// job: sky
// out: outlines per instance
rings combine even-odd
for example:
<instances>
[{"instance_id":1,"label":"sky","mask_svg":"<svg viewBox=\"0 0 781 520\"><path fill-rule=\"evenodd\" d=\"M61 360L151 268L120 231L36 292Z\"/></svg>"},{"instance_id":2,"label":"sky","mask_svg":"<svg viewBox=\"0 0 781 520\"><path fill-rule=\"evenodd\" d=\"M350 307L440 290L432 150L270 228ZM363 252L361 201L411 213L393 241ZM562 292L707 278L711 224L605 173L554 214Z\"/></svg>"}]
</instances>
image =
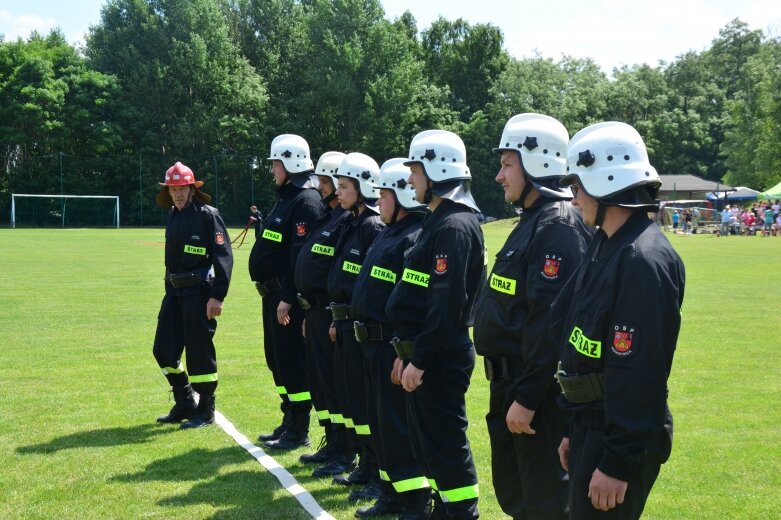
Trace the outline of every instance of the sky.
<instances>
[{"instance_id":1,"label":"sky","mask_svg":"<svg viewBox=\"0 0 781 520\"><path fill-rule=\"evenodd\" d=\"M440 16L452 21L461 18L470 23L491 23L503 30L505 47L515 58L529 58L538 54L557 61L566 56L594 59L609 74L614 67L645 63L655 66L661 61L670 62L690 50L699 52L709 48L721 28L735 18L739 18L753 30L758 29L773 37L781 37L781 1L777 0L609 0L549 0L545 2L527 2L503 0L381 0L388 18L392 20L409 10L416 19L419 31L425 29ZM55 27L60 27L68 41L74 44L83 43L89 26L99 23L101 7L106 0L0 0L0 33L5 34L6 41L20 37L26 38L33 29L45 34Z\"/></svg>"}]
</instances>

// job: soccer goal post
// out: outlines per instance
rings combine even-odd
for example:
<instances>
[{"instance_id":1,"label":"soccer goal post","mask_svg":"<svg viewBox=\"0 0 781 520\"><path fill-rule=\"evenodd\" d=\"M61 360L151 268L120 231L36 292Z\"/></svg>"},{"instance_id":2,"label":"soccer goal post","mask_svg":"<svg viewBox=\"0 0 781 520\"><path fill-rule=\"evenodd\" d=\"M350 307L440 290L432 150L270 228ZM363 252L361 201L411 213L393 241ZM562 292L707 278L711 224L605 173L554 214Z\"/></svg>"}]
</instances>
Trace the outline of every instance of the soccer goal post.
<instances>
[{"instance_id":1,"label":"soccer goal post","mask_svg":"<svg viewBox=\"0 0 781 520\"><path fill-rule=\"evenodd\" d=\"M11 209L11 227L23 226L28 227L119 227L120 217L119 196L85 195L53 195L31 194L12 194Z\"/></svg>"}]
</instances>

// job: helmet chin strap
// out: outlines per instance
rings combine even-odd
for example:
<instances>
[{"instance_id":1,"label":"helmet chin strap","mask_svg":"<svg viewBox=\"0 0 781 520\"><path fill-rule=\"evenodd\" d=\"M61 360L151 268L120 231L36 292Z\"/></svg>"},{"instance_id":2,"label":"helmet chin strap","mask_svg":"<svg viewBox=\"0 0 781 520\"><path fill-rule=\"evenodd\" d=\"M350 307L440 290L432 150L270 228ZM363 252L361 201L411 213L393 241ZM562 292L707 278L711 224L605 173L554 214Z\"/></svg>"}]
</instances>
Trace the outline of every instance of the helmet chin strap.
<instances>
[{"instance_id":1,"label":"helmet chin strap","mask_svg":"<svg viewBox=\"0 0 781 520\"><path fill-rule=\"evenodd\" d=\"M512 204L519 207L523 210L528 209L524 204L525 200L533 188L530 177L529 177L524 170L524 176L525 184L521 194L517 200Z\"/></svg>"},{"instance_id":2,"label":"helmet chin strap","mask_svg":"<svg viewBox=\"0 0 781 520\"><path fill-rule=\"evenodd\" d=\"M397 218L401 208L401 204L400 204L397 199L396 201L393 214L391 219L390 224L394 224L397 220Z\"/></svg>"},{"instance_id":3,"label":"helmet chin strap","mask_svg":"<svg viewBox=\"0 0 781 520\"><path fill-rule=\"evenodd\" d=\"M322 200L326 205L330 205L330 204L336 197L335 193L331 193L322 199Z\"/></svg>"},{"instance_id":4,"label":"helmet chin strap","mask_svg":"<svg viewBox=\"0 0 781 520\"><path fill-rule=\"evenodd\" d=\"M595 226L601 228L603 225L604 217L607 206L601 202L598 201L598 205L595 220Z\"/></svg>"}]
</instances>

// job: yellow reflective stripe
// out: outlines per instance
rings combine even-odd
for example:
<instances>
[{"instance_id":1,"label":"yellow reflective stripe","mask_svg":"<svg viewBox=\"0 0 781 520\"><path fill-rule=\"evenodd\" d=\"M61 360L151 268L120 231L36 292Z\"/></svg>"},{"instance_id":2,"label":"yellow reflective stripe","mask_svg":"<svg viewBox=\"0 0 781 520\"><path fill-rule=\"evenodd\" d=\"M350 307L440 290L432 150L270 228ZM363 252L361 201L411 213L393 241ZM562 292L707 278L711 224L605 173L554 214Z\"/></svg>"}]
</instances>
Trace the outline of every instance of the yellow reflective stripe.
<instances>
[{"instance_id":1,"label":"yellow reflective stripe","mask_svg":"<svg viewBox=\"0 0 781 520\"><path fill-rule=\"evenodd\" d=\"M429 279L429 274L424 273L405 268L402 277L402 281L424 287L428 287Z\"/></svg>"},{"instance_id":2,"label":"yellow reflective stripe","mask_svg":"<svg viewBox=\"0 0 781 520\"><path fill-rule=\"evenodd\" d=\"M281 243L283 238L283 237L282 233L276 232L267 229L262 233L262 238L276 242Z\"/></svg>"},{"instance_id":3,"label":"yellow reflective stripe","mask_svg":"<svg viewBox=\"0 0 781 520\"><path fill-rule=\"evenodd\" d=\"M392 283L396 283L396 273L390 270L382 268L378 266L373 266L370 274L371 276L380 280Z\"/></svg>"},{"instance_id":4,"label":"yellow reflective stripe","mask_svg":"<svg viewBox=\"0 0 781 520\"><path fill-rule=\"evenodd\" d=\"M393 486L396 491L400 493L415 490L429 488L430 484L427 478L422 476L420 477L416 477L396 482L393 482Z\"/></svg>"},{"instance_id":5,"label":"yellow reflective stripe","mask_svg":"<svg viewBox=\"0 0 781 520\"><path fill-rule=\"evenodd\" d=\"M198 247L190 245L185 245L184 248L184 252L186 253L203 256L206 255L206 248L204 247Z\"/></svg>"},{"instance_id":6,"label":"yellow reflective stripe","mask_svg":"<svg viewBox=\"0 0 781 520\"><path fill-rule=\"evenodd\" d=\"M342 269L347 272L354 274L359 274L361 269L361 265L347 261L344 261Z\"/></svg>"},{"instance_id":7,"label":"yellow reflective stripe","mask_svg":"<svg viewBox=\"0 0 781 520\"><path fill-rule=\"evenodd\" d=\"M438 491L439 489L435 480L436 479L431 478L427 478L428 481L430 485L433 490Z\"/></svg>"},{"instance_id":8,"label":"yellow reflective stripe","mask_svg":"<svg viewBox=\"0 0 781 520\"><path fill-rule=\"evenodd\" d=\"M511 295L516 295L516 280L502 277L492 273L490 279L490 287L496 291Z\"/></svg>"},{"instance_id":9,"label":"yellow reflective stripe","mask_svg":"<svg viewBox=\"0 0 781 520\"><path fill-rule=\"evenodd\" d=\"M306 391L307 392L301 392L292 394L288 394L288 397L290 401L295 402L300 402L304 401L311 400L311 396L310 392Z\"/></svg>"},{"instance_id":10,"label":"yellow reflective stripe","mask_svg":"<svg viewBox=\"0 0 781 520\"><path fill-rule=\"evenodd\" d=\"M316 409L316 414L319 420L329 420L330 418L330 414L327 410L317 411Z\"/></svg>"},{"instance_id":11,"label":"yellow reflective stripe","mask_svg":"<svg viewBox=\"0 0 781 520\"><path fill-rule=\"evenodd\" d=\"M595 358L601 358L601 341L593 340L585 336L579 327L575 326L573 329L569 338L569 343L580 353L588 357Z\"/></svg>"},{"instance_id":12,"label":"yellow reflective stripe","mask_svg":"<svg viewBox=\"0 0 781 520\"><path fill-rule=\"evenodd\" d=\"M330 418L332 423L337 424L344 424L345 422L344 418L342 414L330 414Z\"/></svg>"},{"instance_id":13,"label":"yellow reflective stripe","mask_svg":"<svg viewBox=\"0 0 781 520\"><path fill-rule=\"evenodd\" d=\"M479 491L478 484L476 484L450 490L440 490L439 493L444 503L445 502L457 502L465 500L476 499L479 497Z\"/></svg>"},{"instance_id":14,"label":"yellow reflective stripe","mask_svg":"<svg viewBox=\"0 0 781 520\"><path fill-rule=\"evenodd\" d=\"M384 481L390 482L390 477L386 471L380 469L379 472L380 479Z\"/></svg>"},{"instance_id":15,"label":"yellow reflective stripe","mask_svg":"<svg viewBox=\"0 0 781 520\"><path fill-rule=\"evenodd\" d=\"M189 380L191 383L197 383L214 382L218 381L218 373L211 373L213 374L190 375Z\"/></svg>"},{"instance_id":16,"label":"yellow reflective stripe","mask_svg":"<svg viewBox=\"0 0 781 520\"><path fill-rule=\"evenodd\" d=\"M170 367L164 367L161 369L163 374L165 375L172 374L179 374L184 372L185 370L180 361L178 365L176 368Z\"/></svg>"},{"instance_id":17,"label":"yellow reflective stripe","mask_svg":"<svg viewBox=\"0 0 781 520\"><path fill-rule=\"evenodd\" d=\"M287 391L285 387L283 386L277 386L276 388L277 392L281 395L286 395L287 393Z\"/></svg>"},{"instance_id":18,"label":"yellow reflective stripe","mask_svg":"<svg viewBox=\"0 0 781 520\"><path fill-rule=\"evenodd\" d=\"M357 435L371 435L370 426L368 425L356 425L354 427Z\"/></svg>"},{"instance_id":19,"label":"yellow reflective stripe","mask_svg":"<svg viewBox=\"0 0 781 520\"><path fill-rule=\"evenodd\" d=\"M355 429L355 426L353 420L350 418L345 417L344 419L346 427Z\"/></svg>"},{"instance_id":20,"label":"yellow reflective stripe","mask_svg":"<svg viewBox=\"0 0 781 520\"><path fill-rule=\"evenodd\" d=\"M317 243L312 245L311 251L314 253L323 255L328 256L334 256L335 251L334 247L321 245Z\"/></svg>"}]
</instances>

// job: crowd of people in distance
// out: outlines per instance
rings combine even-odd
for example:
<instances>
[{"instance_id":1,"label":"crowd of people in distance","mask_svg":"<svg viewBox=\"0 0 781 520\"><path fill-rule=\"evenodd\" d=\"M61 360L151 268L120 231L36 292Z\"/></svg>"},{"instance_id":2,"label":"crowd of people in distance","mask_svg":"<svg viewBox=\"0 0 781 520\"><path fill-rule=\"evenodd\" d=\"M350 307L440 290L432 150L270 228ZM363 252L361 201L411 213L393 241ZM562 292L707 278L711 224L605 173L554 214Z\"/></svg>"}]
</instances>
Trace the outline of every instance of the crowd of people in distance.
<instances>
[{"instance_id":1,"label":"crowd of people in distance","mask_svg":"<svg viewBox=\"0 0 781 520\"><path fill-rule=\"evenodd\" d=\"M737 205L726 205L720 213L720 226L716 236L740 235L745 236L759 235L763 237L770 236L781 236L781 202L777 199L774 201L756 202L751 206L742 208Z\"/></svg>"}]
</instances>

